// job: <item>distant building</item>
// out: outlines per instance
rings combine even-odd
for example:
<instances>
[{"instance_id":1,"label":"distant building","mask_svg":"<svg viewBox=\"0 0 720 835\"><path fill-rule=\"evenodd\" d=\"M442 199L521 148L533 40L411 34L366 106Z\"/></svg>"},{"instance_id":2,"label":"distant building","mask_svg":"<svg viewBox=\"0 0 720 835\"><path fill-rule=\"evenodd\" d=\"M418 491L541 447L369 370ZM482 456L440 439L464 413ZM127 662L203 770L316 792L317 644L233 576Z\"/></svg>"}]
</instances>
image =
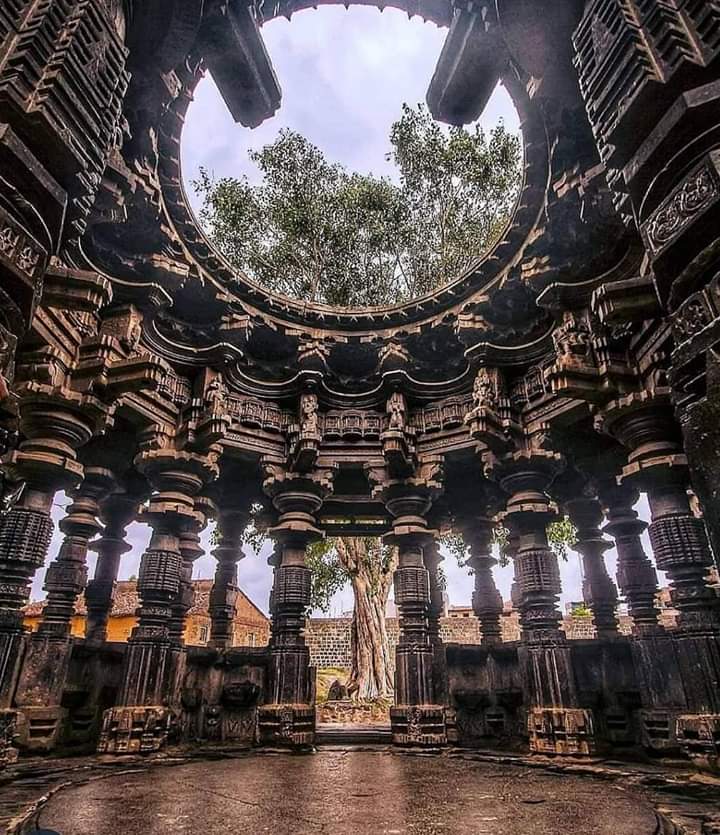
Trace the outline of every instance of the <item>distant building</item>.
<instances>
[{"instance_id":1,"label":"distant building","mask_svg":"<svg viewBox=\"0 0 720 835\"><path fill-rule=\"evenodd\" d=\"M241 589L238 594L233 631L233 646L264 646L269 642L270 620ZM116 582L113 597L113 606L108 623L108 641L126 642L137 622L135 614L140 604L136 580ZM185 643L191 645L206 645L210 637L209 597L213 580L193 580L194 600L186 620ZM83 595L79 596L75 605L75 612L72 622L72 636L84 637L87 612ZM38 601L28 605L24 611L26 627L36 630L40 622L45 601Z\"/></svg>"}]
</instances>

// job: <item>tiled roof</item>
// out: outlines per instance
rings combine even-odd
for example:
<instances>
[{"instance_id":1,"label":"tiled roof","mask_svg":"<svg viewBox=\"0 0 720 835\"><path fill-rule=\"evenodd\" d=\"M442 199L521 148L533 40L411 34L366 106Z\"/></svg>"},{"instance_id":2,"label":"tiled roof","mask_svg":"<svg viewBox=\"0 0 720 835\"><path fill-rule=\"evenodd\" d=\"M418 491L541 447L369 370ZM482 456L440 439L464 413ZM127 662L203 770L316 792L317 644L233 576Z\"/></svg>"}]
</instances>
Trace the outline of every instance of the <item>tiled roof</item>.
<instances>
[{"instance_id":1,"label":"tiled roof","mask_svg":"<svg viewBox=\"0 0 720 835\"><path fill-rule=\"evenodd\" d=\"M113 606L110 616L117 617L134 616L140 604L136 580L116 581L113 596ZM196 615L208 615L209 609L209 598L213 583L211 579L192 580L194 592L194 598L190 613ZM46 601L34 601L24 608L24 614L28 617L39 617L42 613ZM74 612L76 616L85 616L87 612L84 596L80 594L75 602L75 608ZM260 609L240 590L239 592L258 613L262 617L267 619Z\"/></svg>"}]
</instances>

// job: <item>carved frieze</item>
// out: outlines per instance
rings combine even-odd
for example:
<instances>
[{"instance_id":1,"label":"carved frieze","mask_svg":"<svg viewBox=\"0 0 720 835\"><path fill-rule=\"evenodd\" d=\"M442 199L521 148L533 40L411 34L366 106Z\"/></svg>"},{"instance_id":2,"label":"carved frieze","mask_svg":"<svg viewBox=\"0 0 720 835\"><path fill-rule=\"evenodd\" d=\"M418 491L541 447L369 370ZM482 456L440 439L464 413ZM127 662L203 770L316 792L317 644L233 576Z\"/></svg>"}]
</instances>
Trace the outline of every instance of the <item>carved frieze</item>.
<instances>
[{"instance_id":1,"label":"carved frieze","mask_svg":"<svg viewBox=\"0 0 720 835\"><path fill-rule=\"evenodd\" d=\"M11 103L25 113L38 131L38 141L49 143L64 156L63 163L54 167L53 174L73 196L71 218L76 232L82 232L120 121L123 99L129 80L125 67L127 52L115 19L110 19L107 4L101 0L58 0L52 4L36 3L20 21L17 37L9 41L11 52L0 73L0 104Z\"/></svg>"},{"instance_id":2,"label":"carved frieze","mask_svg":"<svg viewBox=\"0 0 720 835\"><path fill-rule=\"evenodd\" d=\"M0 206L0 263L22 276L28 283L38 283L38 295L40 290L42 273L47 261L47 254L44 248L20 226L14 218Z\"/></svg>"},{"instance_id":3,"label":"carved frieze","mask_svg":"<svg viewBox=\"0 0 720 835\"><path fill-rule=\"evenodd\" d=\"M642 233L649 251L656 256L661 253L684 233L708 208L716 203L720 197L720 153L714 152L704 159L701 164L692 170L651 215L642 226Z\"/></svg>"}]
</instances>

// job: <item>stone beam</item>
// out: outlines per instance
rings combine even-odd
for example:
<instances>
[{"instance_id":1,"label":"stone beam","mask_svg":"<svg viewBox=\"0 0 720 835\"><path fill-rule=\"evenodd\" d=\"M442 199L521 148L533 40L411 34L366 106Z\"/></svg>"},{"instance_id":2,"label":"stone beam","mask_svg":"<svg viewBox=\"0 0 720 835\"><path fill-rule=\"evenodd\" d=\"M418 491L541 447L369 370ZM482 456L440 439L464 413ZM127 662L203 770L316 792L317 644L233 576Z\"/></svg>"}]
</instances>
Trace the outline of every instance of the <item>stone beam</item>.
<instances>
[{"instance_id":1,"label":"stone beam","mask_svg":"<svg viewBox=\"0 0 720 835\"><path fill-rule=\"evenodd\" d=\"M274 115L281 103L281 90L258 26L249 8L237 2L228 2L209 18L203 34L203 53L205 61L216 84L235 121L249 128L255 128Z\"/></svg>"},{"instance_id":2,"label":"stone beam","mask_svg":"<svg viewBox=\"0 0 720 835\"><path fill-rule=\"evenodd\" d=\"M426 100L431 113L435 119L454 125L462 125L476 120L483 112L508 63L507 49L501 39L495 14L488 3L483 3L474 11L457 9L427 93Z\"/></svg>"}]
</instances>

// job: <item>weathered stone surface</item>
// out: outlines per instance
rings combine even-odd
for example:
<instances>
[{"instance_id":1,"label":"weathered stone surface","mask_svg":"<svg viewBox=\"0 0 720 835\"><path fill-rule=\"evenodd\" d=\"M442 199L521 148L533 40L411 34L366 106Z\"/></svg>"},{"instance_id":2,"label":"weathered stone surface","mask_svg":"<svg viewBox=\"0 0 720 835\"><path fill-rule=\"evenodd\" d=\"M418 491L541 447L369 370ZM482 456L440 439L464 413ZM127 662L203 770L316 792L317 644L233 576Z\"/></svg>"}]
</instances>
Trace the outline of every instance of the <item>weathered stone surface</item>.
<instances>
[{"instance_id":1,"label":"weathered stone surface","mask_svg":"<svg viewBox=\"0 0 720 835\"><path fill-rule=\"evenodd\" d=\"M254 757L228 762L200 763L168 769L158 768L150 774L110 778L61 792L38 815L41 826L79 835L96 831L102 820L121 819L128 835L145 832L150 819L156 832L170 834L180 826L218 832L229 830L240 806L243 811L243 829L251 834L271 830L276 833L316 832L345 827L355 833L450 831L462 835L491 831L497 835L562 835L570 824L584 835L650 835L657 831L657 817L650 803L607 782L565 774L555 775L508 765L474 763L440 758L417 758L376 752L321 752L311 757Z\"/></svg>"}]
</instances>

